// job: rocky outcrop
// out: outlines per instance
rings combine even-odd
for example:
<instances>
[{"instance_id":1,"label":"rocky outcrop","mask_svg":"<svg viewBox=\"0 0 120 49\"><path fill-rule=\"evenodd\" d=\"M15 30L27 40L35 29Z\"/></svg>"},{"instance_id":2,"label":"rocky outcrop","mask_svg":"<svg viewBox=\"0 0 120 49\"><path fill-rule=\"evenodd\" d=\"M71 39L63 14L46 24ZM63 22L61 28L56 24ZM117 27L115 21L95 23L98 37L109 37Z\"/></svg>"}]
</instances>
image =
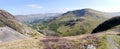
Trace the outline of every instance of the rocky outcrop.
<instances>
[{"instance_id":1,"label":"rocky outcrop","mask_svg":"<svg viewBox=\"0 0 120 49\"><path fill-rule=\"evenodd\" d=\"M6 26L7 27L0 27L0 42L4 42L16 40L20 39L24 39L29 38L25 36L16 31L11 28Z\"/></svg>"},{"instance_id":2,"label":"rocky outcrop","mask_svg":"<svg viewBox=\"0 0 120 49\"><path fill-rule=\"evenodd\" d=\"M92 45L88 45L87 48L88 49L96 49L96 47Z\"/></svg>"}]
</instances>

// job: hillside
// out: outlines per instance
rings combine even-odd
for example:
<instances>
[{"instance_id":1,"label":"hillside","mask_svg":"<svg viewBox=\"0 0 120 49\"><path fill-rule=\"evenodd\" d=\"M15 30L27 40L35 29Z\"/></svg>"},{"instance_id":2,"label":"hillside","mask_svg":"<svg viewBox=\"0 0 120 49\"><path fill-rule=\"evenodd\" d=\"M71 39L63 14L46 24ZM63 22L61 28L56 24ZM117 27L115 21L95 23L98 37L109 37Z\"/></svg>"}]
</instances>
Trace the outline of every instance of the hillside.
<instances>
[{"instance_id":1,"label":"hillside","mask_svg":"<svg viewBox=\"0 0 120 49\"><path fill-rule=\"evenodd\" d=\"M38 36L42 37L45 36L35 30L33 29L32 29L26 25L22 23L15 19L15 17L9 13L3 10L0 10L0 39L1 43L3 41L9 41L19 39L24 39L30 37L34 37Z\"/></svg>"},{"instance_id":2,"label":"hillside","mask_svg":"<svg viewBox=\"0 0 120 49\"><path fill-rule=\"evenodd\" d=\"M119 48L120 42L119 43L120 39L119 41L120 37L120 36L114 35L110 35L109 32L114 33L116 32L112 31L114 32L108 31L104 32L103 32L99 34L95 34L83 35L76 36L62 37L49 37L49 36L43 39L40 38L36 39L32 39L34 38L20 40L8 42L2 43L0 45L0 49L69 49L67 48L72 49L84 49L89 48L94 49L92 48L99 49L115 49L115 48L119 49L120 47ZM101 34L103 33L109 33L107 34Z\"/></svg>"},{"instance_id":3,"label":"hillside","mask_svg":"<svg viewBox=\"0 0 120 49\"><path fill-rule=\"evenodd\" d=\"M23 35L9 27L5 26L7 27L0 27L0 42L6 42L16 40L21 39L25 39L29 37Z\"/></svg>"},{"instance_id":4,"label":"hillside","mask_svg":"<svg viewBox=\"0 0 120 49\"><path fill-rule=\"evenodd\" d=\"M106 13L99 11L91 9L86 8L88 9L84 9L69 11L67 12L62 14L62 15L55 18L50 22L48 23L44 23L40 24L42 23L38 23L35 25L34 23L33 27L37 29L38 31L42 32L42 31L40 30L45 30L48 32L43 32L43 33L47 35L52 35L50 34L61 36L71 36L75 35L84 34L89 33L87 34L91 33L91 32L96 26L109 18L111 17ZM56 33L49 33L49 31L53 31Z\"/></svg>"},{"instance_id":5,"label":"hillside","mask_svg":"<svg viewBox=\"0 0 120 49\"><path fill-rule=\"evenodd\" d=\"M113 17L105 21L96 27L92 32L93 33L95 33L107 30L119 25L120 23L120 16L115 16L117 17Z\"/></svg>"}]
</instances>

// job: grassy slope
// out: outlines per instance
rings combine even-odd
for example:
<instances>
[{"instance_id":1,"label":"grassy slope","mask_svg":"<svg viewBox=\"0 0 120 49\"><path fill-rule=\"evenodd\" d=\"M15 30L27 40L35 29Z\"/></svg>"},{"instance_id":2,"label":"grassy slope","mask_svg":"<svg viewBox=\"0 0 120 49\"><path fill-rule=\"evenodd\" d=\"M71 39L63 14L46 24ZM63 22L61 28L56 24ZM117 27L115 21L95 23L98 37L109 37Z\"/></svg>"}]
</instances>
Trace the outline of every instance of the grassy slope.
<instances>
[{"instance_id":1,"label":"grassy slope","mask_svg":"<svg viewBox=\"0 0 120 49\"><path fill-rule=\"evenodd\" d=\"M71 26L67 25L67 27L65 24L72 20L75 20L79 18L73 15L71 15L67 16L69 15L65 16L61 18L59 18L55 20L48 25L48 29L55 31L60 33L61 36L69 36L82 34L91 33L92 30L99 24L105 20L105 19L94 17L84 16L80 18L84 20L82 21L77 21L76 20L75 25Z\"/></svg>"},{"instance_id":2,"label":"grassy slope","mask_svg":"<svg viewBox=\"0 0 120 49\"><path fill-rule=\"evenodd\" d=\"M5 26L5 24L0 21L0 27L1 27Z\"/></svg>"},{"instance_id":3,"label":"grassy slope","mask_svg":"<svg viewBox=\"0 0 120 49\"><path fill-rule=\"evenodd\" d=\"M108 18L105 17L110 17L106 15L106 13L94 10L90 9L86 9L82 10L79 10L81 11L77 10L73 11L64 13L64 15L62 15L56 18L50 22L46 24L47 23L43 24L40 24L38 23L32 27L37 28L37 30L50 30L54 31L61 36L71 36L75 35L86 34L87 32L87 34L91 33L92 30L98 25L102 22ZM78 15L81 13L84 13L82 15Z\"/></svg>"},{"instance_id":4,"label":"grassy slope","mask_svg":"<svg viewBox=\"0 0 120 49\"><path fill-rule=\"evenodd\" d=\"M40 40L32 39L22 39L24 40L19 40L10 42L2 43L0 45L0 49L43 49L42 46L43 48L42 44L39 43L41 42L37 42Z\"/></svg>"},{"instance_id":5,"label":"grassy slope","mask_svg":"<svg viewBox=\"0 0 120 49\"><path fill-rule=\"evenodd\" d=\"M44 39L38 38L33 38L35 39L32 38L30 39L26 39L9 42L3 43L0 44L0 49L44 49L44 47L47 47L43 45L45 44L41 41L39 41ZM100 46L97 46L97 49L109 49L110 48L109 44L106 39L106 35L102 34L104 35L100 35L96 34L97 35L99 35L97 36L101 38L101 42L98 43L97 41L99 41L99 38L96 42L96 37L90 38L86 38L88 39L84 38L87 40L82 39L87 36L89 37L90 36L88 35L78 36L66 37L64 38L69 40L72 39L70 40L76 44L81 44L79 43L84 44L88 44L85 42L91 42L95 44L98 44ZM119 40L120 38L115 38L118 36L114 36L113 39L117 42L119 43ZM57 44L55 45L57 46L61 46L59 44L61 43ZM93 36L95 35L91 35L90 37ZM47 38L50 39L46 41L48 41L51 39ZM60 40L63 41L64 42L64 40ZM76 38L78 39L73 39ZM54 47L57 48L59 47ZM67 42L66 40L65 42ZM64 44L66 43L62 43ZM92 41L92 39L93 39L93 40ZM51 42L51 44L52 44L52 43ZM74 48L75 48L75 47L74 46Z\"/></svg>"}]
</instances>

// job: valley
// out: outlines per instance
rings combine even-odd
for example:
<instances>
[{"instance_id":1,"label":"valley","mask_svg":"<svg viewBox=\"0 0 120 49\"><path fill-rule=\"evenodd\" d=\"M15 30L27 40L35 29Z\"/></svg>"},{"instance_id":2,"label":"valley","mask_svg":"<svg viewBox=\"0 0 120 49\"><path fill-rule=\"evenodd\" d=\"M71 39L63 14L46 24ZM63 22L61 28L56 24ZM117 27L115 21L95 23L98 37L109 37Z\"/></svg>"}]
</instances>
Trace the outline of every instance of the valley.
<instances>
[{"instance_id":1,"label":"valley","mask_svg":"<svg viewBox=\"0 0 120 49\"><path fill-rule=\"evenodd\" d=\"M119 45L120 39L119 33L120 34L119 28L120 30L119 24L115 25L117 26L112 26L112 28L108 28L108 30L100 31L99 31L96 33L92 33L92 31L98 28L99 28L99 25L104 24L102 23L106 21L108 22L110 18L111 20L113 16L109 16L107 13L91 9L79 9L81 10L76 10L65 12L67 13L60 14L56 14L50 15L44 18L39 17L38 14L36 17L35 15L31 16L30 16L31 18L29 19L29 18L28 14L27 16L14 16L6 11L4 10L0 10L0 49L87 49L85 48L90 49L88 48L95 49L119 49L120 43ZM105 28L103 27L101 27L101 28ZM108 24L111 22L107 23ZM25 22L24 20L25 18Z\"/></svg>"},{"instance_id":2,"label":"valley","mask_svg":"<svg viewBox=\"0 0 120 49\"><path fill-rule=\"evenodd\" d=\"M57 36L55 35L60 36L71 36L83 34L90 34L95 27L104 21L110 18L111 17L113 16L108 16L110 15L104 12L99 11L87 8L85 9L76 10L72 11L69 11L60 15L56 15L52 16L54 18L50 19L47 20L47 18L43 19L43 21L44 22L39 22L42 21L40 18L39 21L35 19L35 22L31 23L28 22L27 24L33 28L39 31L40 32L44 33L43 34L49 35L53 35ZM20 19L18 16L19 20L23 20L21 19L25 17L23 17ZM32 16L37 18L39 16ZM49 33L52 31L54 33ZM17 19L17 16L16 17ZM47 21L44 21L45 20Z\"/></svg>"}]
</instances>

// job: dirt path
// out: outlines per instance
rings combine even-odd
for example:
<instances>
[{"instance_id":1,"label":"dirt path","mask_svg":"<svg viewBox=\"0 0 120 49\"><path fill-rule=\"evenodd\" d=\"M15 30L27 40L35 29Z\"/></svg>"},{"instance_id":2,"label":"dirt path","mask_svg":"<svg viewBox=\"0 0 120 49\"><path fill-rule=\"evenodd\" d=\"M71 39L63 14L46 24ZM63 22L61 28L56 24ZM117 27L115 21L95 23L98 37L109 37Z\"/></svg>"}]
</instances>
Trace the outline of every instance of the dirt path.
<instances>
[{"instance_id":1,"label":"dirt path","mask_svg":"<svg viewBox=\"0 0 120 49\"><path fill-rule=\"evenodd\" d=\"M109 49L120 49L118 48L119 44L117 44L111 37L116 35L107 35L107 37L106 38L109 45Z\"/></svg>"}]
</instances>

